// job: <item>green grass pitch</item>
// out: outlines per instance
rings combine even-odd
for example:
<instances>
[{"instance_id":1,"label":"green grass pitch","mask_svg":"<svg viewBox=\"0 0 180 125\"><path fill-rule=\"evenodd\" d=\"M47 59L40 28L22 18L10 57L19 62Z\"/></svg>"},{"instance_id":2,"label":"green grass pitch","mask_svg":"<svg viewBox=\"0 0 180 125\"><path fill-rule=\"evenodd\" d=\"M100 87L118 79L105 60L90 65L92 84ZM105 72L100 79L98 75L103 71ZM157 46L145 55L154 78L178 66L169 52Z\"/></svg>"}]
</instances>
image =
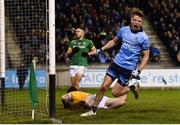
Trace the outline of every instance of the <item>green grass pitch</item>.
<instances>
[{"instance_id":1,"label":"green grass pitch","mask_svg":"<svg viewBox=\"0 0 180 125\"><path fill-rule=\"evenodd\" d=\"M71 110L63 109L60 100L60 96L62 95L63 91L64 90L60 90L56 93L58 93L57 98L57 118L62 120L63 123L67 123L88 124L142 124L140 123L147 124L172 124L176 123L180 124L180 90L174 90L170 89L166 90L154 89L142 89L140 97L137 101L132 94L132 93L129 94L128 99L128 103L124 106L116 109L106 110L100 110L98 111L96 116L86 117L80 117L81 112L82 113L86 111L84 109L76 110ZM96 93L98 89L84 89L83 91L89 92L92 93ZM111 92L111 90L108 90L105 95L112 97Z\"/></svg>"},{"instance_id":2,"label":"green grass pitch","mask_svg":"<svg viewBox=\"0 0 180 125\"><path fill-rule=\"evenodd\" d=\"M61 101L61 96L66 93L67 88L60 88L56 90L56 109L57 119L63 123L66 124L172 124L177 123L175 124L180 124L180 90L178 89L167 89L163 90L157 89L142 89L141 92L140 97L137 101L133 96L131 92L129 95L128 98L128 102L125 106L115 109L105 110L98 110L98 111L96 116L86 117L80 117L80 114L85 112L89 110L82 109L74 110L67 109L63 109L63 107ZM51 121L47 119L45 120L41 120L37 119L33 120L25 121L22 120L21 122L14 120L12 121L7 118L8 119L1 118L0 116L0 123L52 123ZM98 89L88 88L89 89L85 88L81 90L87 92L94 94L98 91ZM110 89L104 94L107 96L112 97L111 93L111 89Z\"/></svg>"}]
</instances>

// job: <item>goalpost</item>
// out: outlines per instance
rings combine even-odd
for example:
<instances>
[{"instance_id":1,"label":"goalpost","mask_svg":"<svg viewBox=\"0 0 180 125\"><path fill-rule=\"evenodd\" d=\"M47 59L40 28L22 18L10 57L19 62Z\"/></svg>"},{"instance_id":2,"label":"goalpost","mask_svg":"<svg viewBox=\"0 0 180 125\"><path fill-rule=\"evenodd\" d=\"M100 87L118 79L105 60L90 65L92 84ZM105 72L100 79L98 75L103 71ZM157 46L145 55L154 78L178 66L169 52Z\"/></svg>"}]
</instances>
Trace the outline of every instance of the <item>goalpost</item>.
<instances>
[{"instance_id":1,"label":"goalpost","mask_svg":"<svg viewBox=\"0 0 180 125\"><path fill-rule=\"evenodd\" d=\"M0 5L3 5L1 6L0 7L0 20L1 18L0 23L0 47L1 45L0 52L0 77L1 91L0 89L1 93L0 92L1 97L0 98L1 110L4 111L5 107L4 103L5 104L4 100L5 102L5 91L4 93L5 89L5 41L4 43L5 39L5 27L4 12L4 1L1 0L0 3Z\"/></svg>"},{"instance_id":2,"label":"goalpost","mask_svg":"<svg viewBox=\"0 0 180 125\"><path fill-rule=\"evenodd\" d=\"M9 119L24 120L28 120L32 118L37 119L54 118L56 117L55 104L56 104L55 97L55 31L55 4L54 0L0 0L0 63L0 86L0 121ZM30 78L31 74L31 64L34 59L36 59L35 74L35 78ZM30 88L30 84L35 84L29 82L35 80L36 80L36 85L33 85L33 88ZM34 104L33 104L35 99L37 104L33 109ZM34 93L35 89L37 91L36 98ZM34 94L34 95L30 97L30 94Z\"/></svg>"}]
</instances>

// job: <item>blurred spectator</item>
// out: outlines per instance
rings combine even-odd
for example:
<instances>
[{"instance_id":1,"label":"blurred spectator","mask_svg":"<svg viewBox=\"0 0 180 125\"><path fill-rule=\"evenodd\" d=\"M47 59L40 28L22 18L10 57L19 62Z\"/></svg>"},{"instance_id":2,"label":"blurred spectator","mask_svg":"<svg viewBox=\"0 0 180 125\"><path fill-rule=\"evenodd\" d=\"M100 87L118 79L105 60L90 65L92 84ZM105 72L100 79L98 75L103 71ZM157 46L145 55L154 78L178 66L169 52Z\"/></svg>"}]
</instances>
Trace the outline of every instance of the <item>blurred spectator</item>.
<instances>
[{"instance_id":1,"label":"blurred spectator","mask_svg":"<svg viewBox=\"0 0 180 125\"><path fill-rule=\"evenodd\" d=\"M180 65L180 50L177 54L177 59L179 67Z\"/></svg>"},{"instance_id":2,"label":"blurred spectator","mask_svg":"<svg viewBox=\"0 0 180 125\"><path fill-rule=\"evenodd\" d=\"M106 54L103 52L98 55L100 63L103 64L107 63L108 58L107 54Z\"/></svg>"},{"instance_id":3,"label":"blurred spectator","mask_svg":"<svg viewBox=\"0 0 180 125\"><path fill-rule=\"evenodd\" d=\"M23 88L25 84L26 78L28 74L28 69L29 68L25 67L24 63L21 63L20 67L17 68L17 74L19 87L20 89L24 89Z\"/></svg>"},{"instance_id":4,"label":"blurred spectator","mask_svg":"<svg viewBox=\"0 0 180 125\"><path fill-rule=\"evenodd\" d=\"M156 45L151 45L150 48L150 56L149 61L152 62L160 62L160 50L156 47L154 46Z\"/></svg>"}]
</instances>

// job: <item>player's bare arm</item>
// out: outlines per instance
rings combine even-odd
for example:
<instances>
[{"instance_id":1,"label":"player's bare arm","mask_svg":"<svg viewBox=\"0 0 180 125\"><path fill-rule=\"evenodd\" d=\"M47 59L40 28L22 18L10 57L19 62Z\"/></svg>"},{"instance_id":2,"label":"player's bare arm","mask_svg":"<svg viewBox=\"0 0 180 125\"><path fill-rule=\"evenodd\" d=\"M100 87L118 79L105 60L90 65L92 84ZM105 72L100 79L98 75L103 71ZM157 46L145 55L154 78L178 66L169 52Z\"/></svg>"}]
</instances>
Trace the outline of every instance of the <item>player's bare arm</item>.
<instances>
[{"instance_id":1,"label":"player's bare arm","mask_svg":"<svg viewBox=\"0 0 180 125\"><path fill-rule=\"evenodd\" d=\"M143 68L144 70L144 68L147 63L149 59L149 55L150 51L148 50L144 50L143 53L143 57L141 63L139 67L139 69L141 72Z\"/></svg>"},{"instance_id":2,"label":"player's bare arm","mask_svg":"<svg viewBox=\"0 0 180 125\"><path fill-rule=\"evenodd\" d=\"M111 48L115 46L118 40L118 37L116 36L106 44L101 48L103 51Z\"/></svg>"},{"instance_id":3,"label":"player's bare arm","mask_svg":"<svg viewBox=\"0 0 180 125\"><path fill-rule=\"evenodd\" d=\"M72 48L69 47L66 53L69 57L72 53Z\"/></svg>"},{"instance_id":4,"label":"player's bare arm","mask_svg":"<svg viewBox=\"0 0 180 125\"><path fill-rule=\"evenodd\" d=\"M94 45L88 53L89 56L97 54L96 53L96 47Z\"/></svg>"}]
</instances>

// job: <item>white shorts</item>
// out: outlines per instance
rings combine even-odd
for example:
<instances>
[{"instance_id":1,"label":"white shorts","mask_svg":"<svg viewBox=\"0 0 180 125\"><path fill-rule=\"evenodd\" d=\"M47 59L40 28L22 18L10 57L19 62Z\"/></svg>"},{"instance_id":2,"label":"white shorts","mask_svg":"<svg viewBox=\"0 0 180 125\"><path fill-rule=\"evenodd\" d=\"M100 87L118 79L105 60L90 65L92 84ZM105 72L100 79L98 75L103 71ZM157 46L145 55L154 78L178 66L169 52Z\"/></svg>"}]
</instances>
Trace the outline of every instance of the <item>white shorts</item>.
<instances>
[{"instance_id":1,"label":"white shorts","mask_svg":"<svg viewBox=\"0 0 180 125\"><path fill-rule=\"evenodd\" d=\"M85 75L85 73L87 69L85 66L79 66L73 65L71 66L70 67L70 71L69 72L71 77L75 77L75 76L77 73Z\"/></svg>"},{"instance_id":2,"label":"white shorts","mask_svg":"<svg viewBox=\"0 0 180 125\"><path fill-rule=\"evenodd\" d=\"M107 109L108 107L106 105L107 98L108 99L110 98L106 96L103 96L103 97L98 106L98 109ZM90 99L95 100L96 94L95 94L90 97L92 98Z\"/></svg>"},{"instance_id":3,"label":"white shorts","mask_svg":"<svg viewBox=\"0 0 180 125\"><path fill-rule=\"evenodd\" d=\"M98 106L98 109L106 109L109 108L105 105L108 98L107 96L103 96L102 100L101 101Z\"/></svg>"}]
</instances>

